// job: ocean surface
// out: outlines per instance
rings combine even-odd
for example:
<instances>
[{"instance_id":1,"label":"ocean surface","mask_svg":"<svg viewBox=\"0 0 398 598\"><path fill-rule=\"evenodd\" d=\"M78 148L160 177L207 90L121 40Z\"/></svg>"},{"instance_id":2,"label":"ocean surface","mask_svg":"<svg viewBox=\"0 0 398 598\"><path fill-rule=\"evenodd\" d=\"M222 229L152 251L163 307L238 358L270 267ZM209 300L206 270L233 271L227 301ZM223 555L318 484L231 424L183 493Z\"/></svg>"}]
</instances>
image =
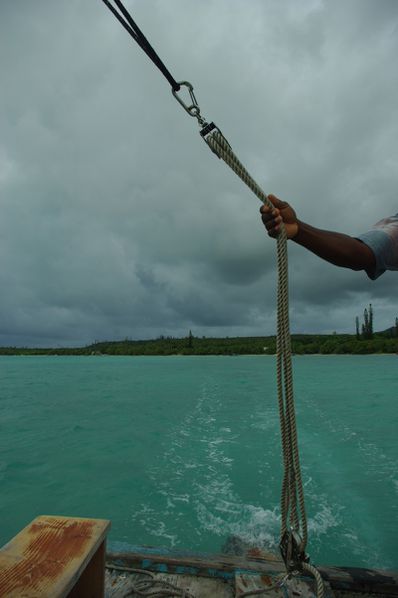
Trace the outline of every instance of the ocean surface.
<instances>
[{"instance_id":1,"label":"ocean surface","mask_svg":"<svg viewBox=\"0 0 398 598\"><path fill-rule=\"evenodd\" d=\"M270 356L230 357L28 357L0 357L0 540L2 545L38 514L57 514L111 519L110 549L128 549L129 545L143 544L198 551L219 552L231 536L270 550L277 547L280 522L281 450L275 379L275 359ZM373 356L295 356L294 361L295 396L302 467L309 527L309 553L314 563L398 569L398 355L377 355Z\"/></svg>"}]
</instances>

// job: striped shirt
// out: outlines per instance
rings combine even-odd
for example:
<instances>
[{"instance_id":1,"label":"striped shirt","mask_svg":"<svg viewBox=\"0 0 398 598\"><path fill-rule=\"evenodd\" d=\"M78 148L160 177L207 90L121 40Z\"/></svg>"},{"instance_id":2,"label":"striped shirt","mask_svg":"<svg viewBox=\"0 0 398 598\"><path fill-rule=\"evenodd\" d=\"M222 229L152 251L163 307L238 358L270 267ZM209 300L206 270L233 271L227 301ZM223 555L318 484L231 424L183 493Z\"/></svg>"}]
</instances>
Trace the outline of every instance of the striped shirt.
<instances>
[{"instance_id":1,"label":"striped shirt","mask_svg":"<svg viewBox=\"0 0 398 598\"><path fill-rule=\"evenodd\" d=\"M393 216L388 217L381 220L374 225L371 230L360 235L357 238L368 246L373 252L375 256L376 262L375 268L371 271L367 271L368 276L373 280L377 278L387 270L398 270L398 213Z\"/></svg>"}]
</instances>

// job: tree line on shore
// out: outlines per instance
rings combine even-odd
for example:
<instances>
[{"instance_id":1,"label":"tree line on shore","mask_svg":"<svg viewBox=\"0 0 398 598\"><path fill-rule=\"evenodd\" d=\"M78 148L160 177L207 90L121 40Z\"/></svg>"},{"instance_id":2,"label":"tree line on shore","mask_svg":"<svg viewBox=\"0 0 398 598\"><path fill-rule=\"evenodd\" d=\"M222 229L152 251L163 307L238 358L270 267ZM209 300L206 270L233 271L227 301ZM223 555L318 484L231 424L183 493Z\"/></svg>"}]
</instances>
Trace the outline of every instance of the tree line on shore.
<instances>
[{"instance_id":1,"label":"tree line on shore","mask_svg":"<svg viewBox=\"0 0 398 598\"><path fill-rule=\"evenodd\" d=\"M148 355L157 355L162 356L177 355L272 355L276 353L276 336L234 337L217 338L211 337L195 337L190 330L187 336L180 338L160 336L156 339L146 340L134 340L127 338L120 341L97 341L84 347L72 348L37 348L15 347L0 347L0 355ZM335 333L327 335L301 334L292 334L291 339L292 353L297 355L314 354L353 354L398 353L398 318L395 319L395 324L383 332L374 332L373 327L374 315L371 303L364 311L362 327L357 316L355 321L356 329L356 334L339 334Z\"/></svg>"},{"instance_id":2,"label":"tree line on shore","mask_svg":"<svg viewBox=\"0 0 398 598\"><path fill-rule=\"evenodd\" d=\"M196 337L191 334L184 338L165 337L149 340L135 340L127 339L119 341L109 341L97 342L83 347L73 348L34 348L0 347L0 355L140 355L259 355L272 355L276 353L276 336L211 338L205 337ZM292 334L292 352L297 355L314 354L360 354L383 353L398 353L398 337L390 335L386 332L372 334L372 339L356 338L356 335L342 334L323 335L297 334Z\"/></svg>"}]
</instances>

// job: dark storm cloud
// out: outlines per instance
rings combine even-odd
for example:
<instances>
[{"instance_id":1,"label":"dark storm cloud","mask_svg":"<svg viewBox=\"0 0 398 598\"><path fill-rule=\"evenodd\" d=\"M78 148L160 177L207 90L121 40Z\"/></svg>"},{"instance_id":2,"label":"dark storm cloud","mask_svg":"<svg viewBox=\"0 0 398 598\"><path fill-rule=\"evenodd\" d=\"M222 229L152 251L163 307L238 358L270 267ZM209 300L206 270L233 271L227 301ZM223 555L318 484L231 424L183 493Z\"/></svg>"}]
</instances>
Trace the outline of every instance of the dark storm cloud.
<instances>
[{"instance_id":1,"label":"dark storm cloud","mask_svg":"<svg viewBox=\"0 0 398 598\"><path fill-rule=\"evenodd\" d=\"M215 158L199 137L196 124L173 99L167 83L100 2L41 2L4 3L0 9L0 64L2 75L0 125L0 342L4 344L79 344L102 338L143 338L166 334L186 334L190 328L196 334L273 334L275 325L275 245L264 235L258 214L258 201L224 165ZM241 159L266 192L274 192L294 205L302 219L322 227L356 235L384 216L397 212L398 154L398 73L396 66L398 39L398 4L394 1L236 1L127 1L129 9L177 79L191 79L204 115L218 123ZM396 274L389 273L373 283L364 274L336 269L292 244L290 248L292 329L303 332L352 331L354 319L372 301L378 328L390 326L396 315Z\"/></svg>"}]
</instances>

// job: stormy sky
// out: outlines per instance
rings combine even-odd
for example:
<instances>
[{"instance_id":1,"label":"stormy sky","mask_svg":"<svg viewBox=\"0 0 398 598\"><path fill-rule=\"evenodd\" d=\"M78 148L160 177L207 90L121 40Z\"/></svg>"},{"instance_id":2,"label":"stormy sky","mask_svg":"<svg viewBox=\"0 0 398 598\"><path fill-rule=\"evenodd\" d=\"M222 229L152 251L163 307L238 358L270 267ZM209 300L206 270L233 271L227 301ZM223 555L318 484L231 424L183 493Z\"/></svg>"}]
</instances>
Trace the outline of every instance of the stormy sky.
<instances>
[{"instance_id":1,"label":"stormy sky","mask_svg":"<svg viewBox=\"0 0 398 598\"><path fill-rule=\"evenodd\" d=\"M196 121L183 111L171 94L170 86L100 0L3 0L0 4L0 345L73 346L108 339L187 335L189 330L196 336L269 335L275 332L275 243L263 232L257 199L202 141ZM204 116L218 124L240 159L264 190L291 202L301 219L319 227L355 235L368 230L373 223L398 211L398 1L391 0L128 0L125 4L176 79L191 81ZM289 246L291 323L292 332L355 332L355 319L369 303L373 304L376 330L392 326L397 315L397 272L388 272L373 282L364 273L336 268L290 242Z\"/></svg>"}]
</instances>

